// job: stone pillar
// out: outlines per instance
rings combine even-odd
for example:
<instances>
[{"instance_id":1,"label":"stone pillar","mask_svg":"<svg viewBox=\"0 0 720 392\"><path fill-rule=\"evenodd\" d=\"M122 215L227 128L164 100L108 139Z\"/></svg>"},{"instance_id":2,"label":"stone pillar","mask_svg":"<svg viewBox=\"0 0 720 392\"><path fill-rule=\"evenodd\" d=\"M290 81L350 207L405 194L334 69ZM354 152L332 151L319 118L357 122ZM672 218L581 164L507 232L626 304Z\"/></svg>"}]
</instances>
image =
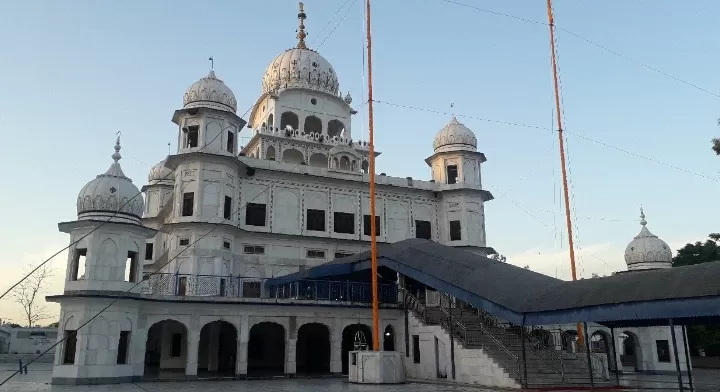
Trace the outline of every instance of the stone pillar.
<instances>
[{"instance_id":1,"label":"stone pillar","mask_svg":"<svg viewBox=\"0 0 720 392\"><path fill-rule=\"evenodd\" d=\"M286 340L286 345L285 350L286 354L285 359L285 373L291 378L295 377L296 371L296 350L297 338L291 338Z\"/></svg>"},{"instance_id":2,"label":"stone pillar","mask_svg":"<svg viewBox=\"0 0 720 392\"><path fill-rule=\"evenodd\" d=\"M248 356L248 352L247 352L249 336L249 323L248 316L242 316L238 330L237 348L236 355L236 368L235 372L237 378L247 378Z\"/></svg>"},{"instance_id":3,"label":"stone pillar","mask_svg":"<svg viewBox=\"0 0 720 392\"><path fill-rule=\"evenodd\" d=\"M198 353L200 333L198 329L188 329L187 345L186 362L185 372L186 378L191 379L197 378L198 362Z\"/></svg>"},{"instance_id":4,"label":"stone pillar","mask_svg":"<svg viewBox=\"0 0 720 392\"><path fill-rule=\"evenodd\" d=\"M331 339L330 345L331 349L330 368L331 373L338 375L342 374L342 344L341 346L342 340L340 339Z\"/></svg>"}]
</instances>

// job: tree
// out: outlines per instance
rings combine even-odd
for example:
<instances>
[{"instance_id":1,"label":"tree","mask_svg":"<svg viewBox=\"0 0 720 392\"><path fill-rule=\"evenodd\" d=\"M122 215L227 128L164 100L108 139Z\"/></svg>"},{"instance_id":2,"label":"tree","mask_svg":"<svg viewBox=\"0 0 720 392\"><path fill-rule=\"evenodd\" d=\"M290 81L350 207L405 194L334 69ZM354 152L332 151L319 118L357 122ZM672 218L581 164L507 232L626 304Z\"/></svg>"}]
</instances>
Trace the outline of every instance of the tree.
<instances>
[{"instance_id":1,"label":"tree","mask_svg":"<svg viewBox=\"0 0 720 392\"><path fill-rule=\"evenodd\" d=\"M17 303L21 305L25 314L28 327L33 327L39 321L50 318L47 312L45 305L39 304L44 292L47 281L53 274L52 269L47 265L43 265L13 289L12 296ZM32 270L34 267L30 265L29 270Z\"/></svg>"},{"instance_id":2,"label":"tree","mask_svg":"<svg viewBox=\"0 0 720 392\"><path fill-rule=\"evenodd\" d=\"M720 155L720 138L713 138L712 141L712 150L717 154L715 155ZM718 120L719 125L720 124L720 120Z\"/></svg>"},{"instance_id":3,"label":"tree","mask_svg":"<svg viewBox=\"0 0 720 392\"><path fill-rule=\"evenodd\" d=\"M698 264L708 262L712 262L720 260L720 233L711 233L705 242L698 241L693 244L689 243L682 248L678 250L676 255L672 260L673 267Z\"/></svg>"},{"instance_id":4,"label":"tree","mask_svg":"<svg viewBox=\"0 0 720 392\"><path fill-rule=\"evenodd\" d=\"M676 256L672 260L672 266L677 267L720 261L720 233L711 233L705 242L698 241L693 244L689 243L682 248L678 250ZM720 356L720 325L714 325L692 325L687 327L688 339L691 350L695 353L700 349L704 350L707 356ZM713 148L720 156L720 139L713 139L714 144Z\"/></svg>"},{"instance_id":5,"label":"tree","mask_svg":"<svg viewBox=\"0 0 720 392\"><path fill-rule=\"evenodd\" d=\"M507 260L507 258L503 255L499 253L493 253L488 256L490 259L502 262L506 262Z\"/></svg>"}]
</instances>

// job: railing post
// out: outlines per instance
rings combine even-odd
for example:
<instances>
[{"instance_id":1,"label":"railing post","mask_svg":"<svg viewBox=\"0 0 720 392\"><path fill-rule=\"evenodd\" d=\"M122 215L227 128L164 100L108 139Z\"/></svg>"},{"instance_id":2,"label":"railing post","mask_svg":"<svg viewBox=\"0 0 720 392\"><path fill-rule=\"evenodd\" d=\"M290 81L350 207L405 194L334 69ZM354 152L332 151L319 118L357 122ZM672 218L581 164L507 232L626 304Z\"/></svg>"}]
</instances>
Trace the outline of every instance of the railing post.
<instances>
[{"instance_id":1,"label":"railing post","mask_svg":"<svg viewBox=\"0 0 720 392\"><path fill-rule=\"evenodd\" d=\"M455 354L454 345L453 326L452 307L452 303L448 297L448 309L449 323L448 321L449 327L450 340L451 362L451 367L452 379L455 380L456 371L455 366L455 359L454 352Z\"/></svg>"},{"instance_id":2,"label":"railing post","mask_svg":"<svg viewBox=\"0 0 720 392\"><path fill-rule=\"evenodd\" d=\"M175 282L174 287L175 285L174 294L176 297L179 293L179 273L180 272L176 271L175 276Z\"/></svg>"},{"instance_id":3,"label":"railing post","mask_svg":"<svg viewBox=\"0 0 720 392\"><path fill-rule=\"evenodd\" d=\"M611 328L612 349L613 363L614 363L616 383L617 386L620 386L620 382L619 378L620 372L620 364L618 364L617 358L616 343L614 331L614 327Z\"/></svg>"},{"instance_id":4,"label":"railing post","mask_svg":"<svg viewBox=\"0 0 720 392\"><path fill-rule=\"evenodd\" d=\"M594 378L593 369L590 350L590 343L587 330L587 322L583 323L585 347L588 364L591 387L591 390L594 390Z\"/></svg>"},{"instance_id":5,"label":"railing post","mask_svg":"<svg viewBox=\"0 0 720 392\"><path fill-rule=\"evenodd\" d=\"M669 319L669 323L672 343L673 345L673 352L675 359L676 368L679 387L679 392L684 392L684 387L682 379L681 369L679 359L676 339L675 332L675 328L673 323L673 319Z\"/></svg>"},{"instance_id":6,"label":"railing post","mask_svg":"<svg viewBox=\"0 0 720 392\"><path fill-rule=\"evenodd\" d=\"M521 335L522 357L523 371L524 377L523 376L524 381L524 388L528 388L527 368L526 351L526 347L524 329L524 322L521 328ZM518 369L518 374L520 374L519 367Z\"/></svg>"},{"instance_id":7,"label":"railing post","mask_svg":"<svg viewBox=\"0 0 720 392\"><path fill-rule=\"evenodd\" d=\"M687 331L686 325L683 325L682 328L683 337L684 349L686 360L686 366L688 375L690 392L694 392L694 388L692 374L690 356L689 348L687 340L687 334L686 329Z\"/></svg>"}]
</instances>

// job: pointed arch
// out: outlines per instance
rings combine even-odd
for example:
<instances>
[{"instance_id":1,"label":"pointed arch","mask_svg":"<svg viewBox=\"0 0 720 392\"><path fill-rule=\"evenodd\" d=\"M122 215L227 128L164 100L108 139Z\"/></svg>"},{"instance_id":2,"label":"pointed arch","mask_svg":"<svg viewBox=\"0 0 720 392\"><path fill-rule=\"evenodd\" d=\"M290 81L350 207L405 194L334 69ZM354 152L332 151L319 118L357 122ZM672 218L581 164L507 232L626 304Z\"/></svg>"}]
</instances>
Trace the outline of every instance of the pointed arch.
<instances>
[{"instance_id":1,"label":"pointed arch","mask_svg":"<svg viewBox=\"0 0 720 392\"><path fill-rule=\"evenodd\" d=\"M327 168L328 164L327 155L320 153L315 153L310 156L309 163L310 166Z\"/></svg>"},{"instance_id":2,"label":"pointed arch","mask_svg":"<svg viewBox=\"0 0 720 392\"><path fill-rule=\"evenodd\" d=\"M320 134L322 133L322 127L323 129L322 121L319 117L312 115L305 117L303 131L304 129L305 134L315 133Z\"/></svg>"},{"instance_id":3,"label":"pointed arch","mask_svg":"<svg viewBox=\"0 0 720 392\"><path fill-rule=\"evenodd\" d=\"M271 145L267 147L266 154L265 158L268 160L276 160L276 152L275 147Z\"/></svg>"},{"instance_id":4,"label":"pointed arch","mask_svg":"<svg viewBox=\"0 0 720 392\"><path fill-rule=\"evenodd\" d=\"M330 138L335 136L340 137L342 130L345 128L344 123L336 119L333 119L328 122L327 130L327 134Z\"/></svg>"},{"instance_id":5,"label":"pointed arch","mask_svg":"<svg viewBox=\"0 0 720 392\"><path fill-rule=\"evenodd\" d=\"M295 130L299 129L299 119L298 115L293 112L289 111L281 114L281 119L280 129L283 130L287 129L288 126Z\"/></svg>"}]
</instances>

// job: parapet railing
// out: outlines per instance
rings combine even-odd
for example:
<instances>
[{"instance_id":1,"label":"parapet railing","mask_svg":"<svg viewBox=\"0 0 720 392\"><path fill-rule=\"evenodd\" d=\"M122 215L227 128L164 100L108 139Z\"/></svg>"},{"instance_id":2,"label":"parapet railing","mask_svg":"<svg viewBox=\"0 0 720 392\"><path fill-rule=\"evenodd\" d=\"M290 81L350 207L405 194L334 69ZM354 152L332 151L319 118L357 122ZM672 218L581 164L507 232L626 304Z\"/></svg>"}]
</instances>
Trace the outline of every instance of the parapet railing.
<instances>
[{"instance_id":1,"label":"parapet railing","mask_svg":"<svg viewBox=\"0 0 720 392\"><path fill-rule=\"evenodd\" d=\"M276 285L267 284L270 279L249 277L159 273L145 277L142 287L142 294L177 296L270 299L347 302L358 303L370 303L372 299L371 283L360 282L319 280L303 280ZM398 290L396 285L388 284L380 284L378 288L379 302L385 304L398 304Z\"/></svg>"}]
</instances>

